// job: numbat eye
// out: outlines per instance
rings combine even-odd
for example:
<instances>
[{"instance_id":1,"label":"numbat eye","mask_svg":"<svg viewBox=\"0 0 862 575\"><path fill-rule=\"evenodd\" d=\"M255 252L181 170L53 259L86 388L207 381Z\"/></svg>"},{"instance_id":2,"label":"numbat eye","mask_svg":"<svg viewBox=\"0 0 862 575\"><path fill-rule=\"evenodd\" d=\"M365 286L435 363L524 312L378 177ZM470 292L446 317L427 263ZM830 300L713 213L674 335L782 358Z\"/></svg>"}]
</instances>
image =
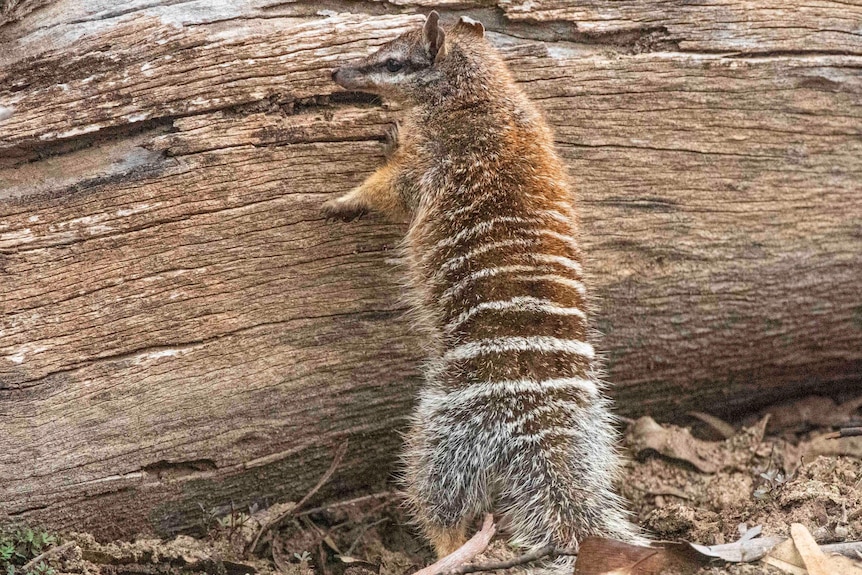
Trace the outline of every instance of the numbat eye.
<instances>
[{"instance_id":1,"label":"numbat eye","mask_svg":"<svg viewBox=\"0 0 862 575\"><path fill-rule=\"evenodd\" d=\"M399 61L394 59L388 59L385 64L388 71L393 73L398 71L402 68L403 64Z\"/></svg>"}]
</instances>

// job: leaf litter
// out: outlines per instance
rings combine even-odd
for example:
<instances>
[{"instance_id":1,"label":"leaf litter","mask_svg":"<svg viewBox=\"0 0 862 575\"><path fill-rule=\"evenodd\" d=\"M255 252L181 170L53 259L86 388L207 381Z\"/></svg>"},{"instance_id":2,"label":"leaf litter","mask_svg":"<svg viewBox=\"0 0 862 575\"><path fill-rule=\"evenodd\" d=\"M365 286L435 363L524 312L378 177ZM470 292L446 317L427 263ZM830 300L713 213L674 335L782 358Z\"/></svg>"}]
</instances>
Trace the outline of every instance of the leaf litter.
<instances>
[{"instance_id":1,"label":"leaf litter","mask_svg":"<svg viewBox=\"0 0 862 575\"><path fill-rule=\"evenodd\" d=\"M578 551L577 574L643 575L681 573L720 575L778 574L821 575L862 575L862 545L851 545L862 540L862 437L835 433L811 421L858 424L859 399L839 403L804 397L797 405L783 404L778 424L767 414L740 429L708 414L692 414L696 425L706 426L709 439L697 438L689 428L658 423L647 416L631 423L624 435L628 455L619 489L630 502L634 518L656 541L650 549L599 538L584 539ZM394 493L383 493L305 510L292 503L279 504L262 511L251 509L206 521L204 537L179 536L171 541L144 538L131 542L100 543L87 534L64 533L62 541L65 547L49 559L57 573L96 574L153 574L192 573L284 575L410 575L435 561L432 552L413 531ZM503 563L514 567L497 573L520 574L530 572L530 565L518 564L519 554L498 538L462 572L472 572ZM816 413L818 404L835 410L830 416ZM327 476L338 476L337 457Z\"/></svg>"}]
</instances>

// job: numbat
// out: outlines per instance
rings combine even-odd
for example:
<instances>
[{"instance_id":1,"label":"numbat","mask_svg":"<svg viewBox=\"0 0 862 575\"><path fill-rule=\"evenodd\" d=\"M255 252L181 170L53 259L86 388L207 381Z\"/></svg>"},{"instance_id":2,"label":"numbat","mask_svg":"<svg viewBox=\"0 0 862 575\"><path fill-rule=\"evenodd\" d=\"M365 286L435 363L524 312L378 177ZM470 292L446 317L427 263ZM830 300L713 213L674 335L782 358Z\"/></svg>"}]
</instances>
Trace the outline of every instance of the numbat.
<instances>
[{"instance_id":1,"label":"numbat","mask_svg":"<svg viewBox=\"0 0 862 575\"><path fill-rule=\"evenodd\" d=\"M353 66L340 67L332 79L346 89L370 92L402 102L407 108L387 163L351 192L324 205L326 216L349 221L371 210L411 221L404 245L412 306L429 337L430 362L408 436L405 457L405 490L416 521L441 556L463 545L474 520L491 511L504 519L514 544L534 549L549 544L572 548L584 536L597 535L632 541L640 540L612 486L618 467L613 419L594 367L594 349L588 342L587 306L570 187L545 120L517 86L497 52L484 37L482 24L463 19L447 33L439 26L437 12L430 13L422 29L406 33ZM558 568L570 568L570 559L558 559Z\"/></svg>"}]
</instances>

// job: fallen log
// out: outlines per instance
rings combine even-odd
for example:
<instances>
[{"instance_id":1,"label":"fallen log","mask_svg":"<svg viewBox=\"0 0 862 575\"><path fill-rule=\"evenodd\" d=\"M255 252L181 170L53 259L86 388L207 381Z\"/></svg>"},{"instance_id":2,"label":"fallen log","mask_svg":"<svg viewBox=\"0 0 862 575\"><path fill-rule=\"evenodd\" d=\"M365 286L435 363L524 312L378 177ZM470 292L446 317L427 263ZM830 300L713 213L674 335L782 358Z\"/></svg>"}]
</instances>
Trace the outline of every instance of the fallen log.
<instances>
[{"instance_id":1,"label":"fallen log","mask_svg":"<svg viewBox=\"0 0 862 575\"><path fill-rule=\"evenodd\" d=\"M383 159L383 133L397 113L360 94L343 93L328 79L331 68L422 22L422 2L352 3L321 11L313 2L132 2L119 11L114 2L8 1L0 19L0 105L9 111L0 129L0 520L37 522L115 537L141 532L172 533L193 528L201 513L299 498L321 477L336 446L349 437L351 449L319 497L329 499L385 488L400 444L399 433L420 381L421 345L398 298L397 245L404 227L371 218L348 224L324 223L319 204L361 182ZM483 20L524 88L548 114L578 189L581 224L607 371L621 414L670 419L692 408L727 417L789 395L808 392L839 394L862 390L862 79L862 43L849 26L859 8L841 3L790 16L797 25L783 28L755 18L741 21L682 3L654 3L639 21L628 3L598 1L573 9L548 3L441 4L445 20L466 13Z\"/></svg>"}]
</instances>

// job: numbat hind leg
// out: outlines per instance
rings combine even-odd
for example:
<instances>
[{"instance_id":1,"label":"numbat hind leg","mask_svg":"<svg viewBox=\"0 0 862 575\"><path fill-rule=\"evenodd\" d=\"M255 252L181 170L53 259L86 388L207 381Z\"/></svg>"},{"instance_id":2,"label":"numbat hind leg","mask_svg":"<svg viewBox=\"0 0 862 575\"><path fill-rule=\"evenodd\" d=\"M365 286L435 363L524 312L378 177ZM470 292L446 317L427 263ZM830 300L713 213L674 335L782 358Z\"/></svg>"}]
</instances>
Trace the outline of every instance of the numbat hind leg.
<instances>
[{"instance_id":1,"label":"numbat hind leg","mask_svg":"<svg viewBox=\"0 0 862 575\"><path fill-rule=\"evenodd\" d=\"M424 530L439 559L446 556L462 547L467 542L466 531L466 527L463 521L461 524L449 527L440 525L426 526Z\"/></svg>"}]
</instances>

